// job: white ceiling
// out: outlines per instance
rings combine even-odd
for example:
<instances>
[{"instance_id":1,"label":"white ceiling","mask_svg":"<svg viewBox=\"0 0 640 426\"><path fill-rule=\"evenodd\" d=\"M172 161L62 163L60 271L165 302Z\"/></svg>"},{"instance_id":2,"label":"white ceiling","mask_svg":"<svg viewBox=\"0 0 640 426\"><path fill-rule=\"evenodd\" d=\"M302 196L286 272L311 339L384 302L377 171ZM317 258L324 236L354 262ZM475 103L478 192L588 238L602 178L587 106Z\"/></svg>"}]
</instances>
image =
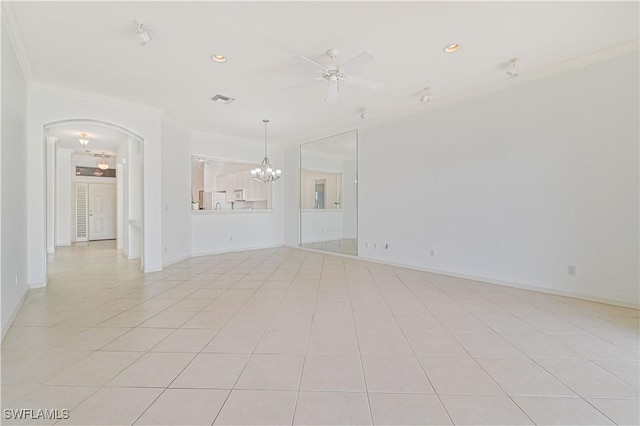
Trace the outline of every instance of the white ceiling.
<instances>
[{"instance_id":1,"label":"white ceiling","mask_svg":"<svg viewBox=\"0 0 640 426\"><path fill-rule=\"evenodd\" d=\"M269 143L284 143L309 140L310 136L361 125L359 109L365 106L371 119L413 108L425 107L416 101L422 87L430 86L436 100L506 79L505 69L508 59L518 56L521 74L638 39L638 2L213 2L17 2L12 5L16 26L29 62L34 80L160 107L170 117L196 130L262 140L261 119L270 118ZM323 64L329 64L324 52L331 47L340 50L339 64L367 49L377 57L351 74L382 82L386 86L379 92L342 84L339 103L326 104L326 83L321 81L289 89L285 87L318 74L293 56L301 53ZM140 46L133 20L140 19L151 29L153 40L145 46ZM238 99L230 105L217 105L208 99L218 92ZM463 46L457 54L445 54L442 47L455 41ZM226 54L229 61L220 65L209 58L214 53Z\"/></svg>"},{"instance_id":2,"label":"white ceiling","mask_svg":"<svg viewBox=\"0 0 640 426\"><path fill-rule=\"evenodd\" d=\"M98 154L115 155L120 142L124 140L127 136L119 131L101 126L85 123L81 124L71 124L52 127L48 128L46 133L47 137L57 137L56 148L74 149L74 153L80 155L86 155L88 150L90 155ZM81 138L80 133L87 133L87 138L91 142L84 148L77 140Z\"/></svg>"}]
</instances>

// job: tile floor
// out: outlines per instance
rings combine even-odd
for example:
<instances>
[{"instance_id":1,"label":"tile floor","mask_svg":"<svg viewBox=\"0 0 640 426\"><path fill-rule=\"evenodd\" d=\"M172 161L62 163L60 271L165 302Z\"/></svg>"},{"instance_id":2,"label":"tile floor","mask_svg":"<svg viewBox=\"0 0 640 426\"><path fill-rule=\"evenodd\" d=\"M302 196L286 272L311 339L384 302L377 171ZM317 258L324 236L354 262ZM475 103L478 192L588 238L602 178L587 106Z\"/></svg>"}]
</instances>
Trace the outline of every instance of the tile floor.
<instances>
[{"instance_id":1,"label":"tile floor","mask_svg":"<svg viewBox=\"0 0 640 426\"><path fill-rule=\"evenodd\" d=\"M508 288L290 248L251 251L194 258L145 276L138 271L138 263L118 257L113 242L97 242L60 249L50 260L50 286L31 291L2 345L2 408L69 409L71 415L57 424L179 424L183 425L240 424L440 424L635 424L639 423L638 311L585 301ZM52 424L57 420L21 422L3 419L3 424L21 423Z\"/></svg>"},{"instance_id":2,"label":"tile floor","mask_svg":"<svg viewBox=\"0 0 640 426\"><path fill-rule=\"evenodd\" d=\"M313 249L331 252L336 253L348 254L353 255L357 255L358 245L357 239L344 239L340 240L336 240L320 242L313 243L303 244L303 247Z\"/></svg>"}]
</instances>

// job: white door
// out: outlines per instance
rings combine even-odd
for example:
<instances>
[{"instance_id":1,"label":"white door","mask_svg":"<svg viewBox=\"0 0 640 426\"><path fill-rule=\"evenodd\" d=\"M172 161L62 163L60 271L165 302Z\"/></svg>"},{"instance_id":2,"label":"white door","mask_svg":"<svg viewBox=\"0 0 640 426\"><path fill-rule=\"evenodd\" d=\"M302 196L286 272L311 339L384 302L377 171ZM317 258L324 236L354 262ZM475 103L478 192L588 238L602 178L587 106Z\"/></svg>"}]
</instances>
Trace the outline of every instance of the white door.
<instances>
[{"instance_id":1,"label":"white door","mask_svg":"<svg viewBox=\"0 0 640 426\"><path fill-rule=\"evenodd\" d=\"M116 239L116 228L115 224L116 216L115 190L116 186L109 184L89 184L89 240L93 240Z\"/></svg>"}]
</instances>

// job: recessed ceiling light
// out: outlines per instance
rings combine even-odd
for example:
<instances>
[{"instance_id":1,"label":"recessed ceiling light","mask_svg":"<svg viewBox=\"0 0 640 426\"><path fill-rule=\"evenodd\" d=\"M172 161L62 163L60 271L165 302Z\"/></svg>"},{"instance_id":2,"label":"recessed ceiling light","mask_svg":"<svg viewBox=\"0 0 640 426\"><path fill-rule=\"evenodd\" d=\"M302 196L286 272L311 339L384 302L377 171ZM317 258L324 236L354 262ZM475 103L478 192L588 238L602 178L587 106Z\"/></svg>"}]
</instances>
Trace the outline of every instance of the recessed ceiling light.
<instances>
[{"instance_id":1,"label":"recessed ceiling light","mask_svg":"<svg viewBox=\"0 0 640 426\"><path fill-rule=\"evenodd\" d=\"M215 54L211 57L213 61L221 63L226 61L227 60L226 56L219 54Z\"/></svg>"},{"instance_id":2,"label":"recessed ceiling light","mask_svg":"<svg viewBox=\"0 0 640 426\"><path fill-rule=\"evenodd\" d=\"M454 53L458 51L461 47L462 46L456 43L454 43L452 44L446 45L443 49L444 52L447 53Z\"/></svg>"}]
</instances>

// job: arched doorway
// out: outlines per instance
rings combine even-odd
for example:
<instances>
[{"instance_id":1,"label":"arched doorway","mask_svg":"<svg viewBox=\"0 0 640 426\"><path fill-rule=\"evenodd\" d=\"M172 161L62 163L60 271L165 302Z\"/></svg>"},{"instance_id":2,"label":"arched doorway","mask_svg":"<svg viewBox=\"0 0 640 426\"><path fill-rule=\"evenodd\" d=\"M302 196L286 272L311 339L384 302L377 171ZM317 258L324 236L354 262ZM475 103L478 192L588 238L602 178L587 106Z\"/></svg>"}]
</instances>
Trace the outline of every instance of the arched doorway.
<instances>
[{"instance_id":1,"label":"arched doorway","mask_svg":"<svg viewBox=\"0 0 640 426\"><path fill-rule=\"evenodd\" d=\"M144 271L144 225L143 138L130 130L116 124L94 119L68 119L48 123L43 126L45 150L45 169L46 213L45 217L46 253L55 253L56 247L74 244L82 241L115 239L117 243L113 247L130 259L140 259L140 269ZM96 206L112 203L114 207L112 217L106 217L104 209L94 211L91 204L95 200ZM102 175L107 175L116 177L111 182ZM85 170L96 170L85 177ZM96 167L99 162L107 169ZM82 143L78 139L90 140ZM101 232L96 232L100 225ZM108 199L105 194L111 194Z\"/></svg>"}]
</instances>

